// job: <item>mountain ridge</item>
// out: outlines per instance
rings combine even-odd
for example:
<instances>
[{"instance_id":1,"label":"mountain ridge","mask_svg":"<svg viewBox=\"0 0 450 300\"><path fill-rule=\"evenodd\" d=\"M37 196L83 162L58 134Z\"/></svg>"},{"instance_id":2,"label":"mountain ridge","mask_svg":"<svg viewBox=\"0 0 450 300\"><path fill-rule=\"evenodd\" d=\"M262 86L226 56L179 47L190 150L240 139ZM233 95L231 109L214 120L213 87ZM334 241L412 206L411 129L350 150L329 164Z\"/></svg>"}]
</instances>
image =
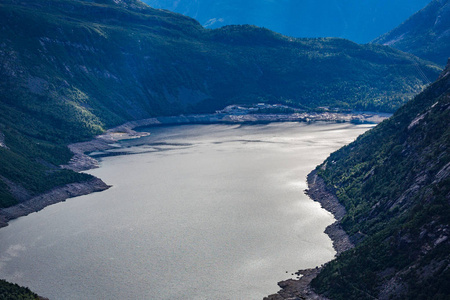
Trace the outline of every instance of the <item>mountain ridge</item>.
<instances>
[{"instance_id":1,"label":"mountain ridge","mask_svg":"<svg viewBox=\"0 0 450 300\"><path fill-rule=\"evenodd\" d=\"M296 37L339 37L349 39L359 43L366 43L401 23L405 19L428 4L428 0L403 1L399 0L390 1L382 0L355 1L311 0L289 0L279 1L261 0L257 1L253 0L238 1L234 0L199 0L193 1L181 0L177 1L163 0L143 0L153 7L168 9L195 18L204 26L212 29L227 25L252 24L267 28L286 35Z\"/></svg>"},{"instance_id":2,"label":"mountain ridge","mask_svg":"<svg viewBox=\"0 0 450 300\"><path fill-rule=\"evenodd\" d=\"M397 27L375 39L372 43L387 45L406 52L411 53L425 59L432 61L444 66L450 56L450 1L446 0L433 0L429 5L419 11Z\"/></svg>"}]
</instances>

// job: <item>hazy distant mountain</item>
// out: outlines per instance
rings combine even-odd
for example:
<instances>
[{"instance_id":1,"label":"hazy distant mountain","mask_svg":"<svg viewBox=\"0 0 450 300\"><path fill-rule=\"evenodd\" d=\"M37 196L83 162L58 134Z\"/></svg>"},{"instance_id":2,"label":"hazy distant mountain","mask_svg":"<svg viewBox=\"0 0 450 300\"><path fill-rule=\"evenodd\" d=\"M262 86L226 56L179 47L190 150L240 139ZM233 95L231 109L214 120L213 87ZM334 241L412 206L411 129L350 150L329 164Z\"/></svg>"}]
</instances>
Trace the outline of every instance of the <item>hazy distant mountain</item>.
<instances>
[{"instance_id":1,"label":"hazy distant mountain","mask_svg":"<svg viewBox=\"0 0 450 300\"><path fill-rule=\"evenodd\" d=\"M417 11L426 6L431 0L350 0L344 1L326 0L192 0L142 0L155 8L162 8L181 13L196 19L204 26L208 28L214 28L231 24L251 24L267 28L283 34L295 37L341 37L360 43L366 43L397 26Z\"/></svg>"},{"instance_id":2,"label":"hazy distant mountain","mask_svg":"<svg viewBox=\"0 0 450 300\"><path fill-rule=\"evenodd\" d=\"M450 0L434 0L425 8L418 12L398 27L374 40L373 43L387 45L418 56L425 59L444 65L450 56Z\"/></svg>"}]
</instances>

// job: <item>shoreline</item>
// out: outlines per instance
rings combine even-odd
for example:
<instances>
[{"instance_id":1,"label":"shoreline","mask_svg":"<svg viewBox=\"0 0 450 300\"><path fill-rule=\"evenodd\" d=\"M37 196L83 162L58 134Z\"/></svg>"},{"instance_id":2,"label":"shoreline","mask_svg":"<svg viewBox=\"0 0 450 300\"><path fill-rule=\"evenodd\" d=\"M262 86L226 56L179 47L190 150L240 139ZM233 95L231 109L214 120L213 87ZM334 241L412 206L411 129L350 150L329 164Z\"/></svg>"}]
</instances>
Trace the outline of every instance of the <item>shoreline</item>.
<instances>
[{"instance_id":1,"label":"shoreline","mask_svg":"<svg viewBox=\"0 0 450 300\"><path fill-rule=\"evenodd\" d=\"M54 188L47 192L36 196L30 199L11 207L0 209L0 228L7 226L9 221L16 219L41 210L50 205L65 201L66 199L89 194L91 193L103 191L110 187L100 179L95 177L88 181L84 182L67 184L63 186Z\"/></svg>"},{"instance_id":2,"label":"shoreline","mask_svg":"<svg viewBox=\"0 0 450 300\"><path fill-rule=\"evenodd\" d=\"M363 112L349 113L333 113L329 112L315 113L269 114L237 114L219 112L210 114L199 114L155 117L141 120L131 121L107 130L102 134L94 137L89 141L70 144L68 147L74 155L67 164L59 167L79 172L84 171L98 167L98 161L86 154L96 151L102 151L114 148L114 144L121 140L137 138L150 135L146 132L140 132L133 130L142 127L179 125L192 124L265 124L275 122L314 122L318 121L333 122L349 122L358 124L369 123L379 123L391 115L386 113ZM47 206L75 197L105 190L110 187L98 177L86 182L67 184L30 198L25 195L21 202L11 207L0 209L0 228L7 226L9 221L43 209Z\"/></svg>"},{"instance_id":3,"label":"shoreline","mask_svg":"<svg viewBox=\"0 0 450 300\"><path fill-rule=\"evenodd\" d=\"M336 220L333 224L327 226L324 232L329 236L333 243L333 247L336 252L335 257L341 254L341 253L354 247L347 234L340 225L340 222L346 213L344 206L340 204L339 200L333 192L328 190L323 179L317 175L317 170L312 170L307 176L308 189L304 192L314 201L319 202L324 209L332 213ZM307 299L326 300L329 299L314 292L310 286L310 282L320 273L322 266L314 268L300 270L294 274L302 275L300 279L290 279L278 282L281 290L274 294L265 297L264 300Z\"/></svg>"},{"instance_id":4,"label":"shoreline","mask_svg":"<svg viewBox=\"0 0 450 300\"><path fill-rule=\"evenodd\" d=\"M388 118L390 114L364 113L351 114L331 113L317 113L273 114L255 114L239 115L216 113L217 114L158 117L128 122L110 129L88 141L75 143L67 145L74 155L68 163L59 167L79 172L99 167L98 161L91 157L87 153L115 148L114 144L121 140L138 138L150 135L150 133L135 131L135 129L145 127L193 124L265 124L275 122L315 122L319 121L343 123L348 122L359 124L370 123L378 123ZM58 187L11 207L0 209L0 228L7 226L9 221L16 219L41 210L50 205L65 201L67 199L105 190L111 187L98 178L94 178L88 181L79 183L73 183ZM308 189L306 193L315 201L320 202L323 208L333 213L337 221L326 228L325 233L329 235L333 242L333 246L338 254L354 246L340 226L339 222L345 214L345 210L339 203L336 197L325 189L324 181L313 170L308 176ZM299 280L289 279L278 283L281 289L278 293L265 297L266 300L279 300L292 298L299 299L328 299L316 294L308 285L317 275L321 271L320 267L310 269L300 270L295 274L302 276Z\"/></svg>"},{"instance_id":5,"label":"shoreline","mask_svg":"<svg viewBox=\"0 0 450 300\"><path fill-rule=\"evenodd\" d=\"M318 121L343 123L348 122L358 124L377 124L391 116L391 114L383 113L364 112L352 113L326 113L304 113L282 114L230 114L224 113L202 114L156 117L135 121L131 121L107 130L104 134L95 137L90 141L71 144L67 147L75 154L67 165L60 166L63 168L70 169L77 172L87 170L98 167L98 162L93 158L85 154L97 151L102 151L114 148L113 144L121 140L128 139L138 138L149 135L150 133L135 131L135 129L144 127L161 126L186 125L191 124L266 124L276 122L318 122Z\"/></svg>"},{"instance_id":6,"label":"shoreline","mask_svg":"<svg viewBox=\"0 0 450 300\"><path fill-rule=\"evenodd\" d=\"M223 113L184 115L177 116L157 117L128 122L107 130L102 134L95 137L89 141L70 144L68 147L74 155L67 164L59 167L79 172L99 167L98 161L86 154L96 151L102 151L114 148L114 144L121 140L137 138L150 135L146 132L140 132L133 130L144 127L195 124L265 124L275 122L315 122L319 121L344 123L349 122L358 124L371 123L378 123L388 118L391 114L366 112L350 113L308 113L281 114L231 114ZM7 208L0 208L0 228L7 226L9 221L16 219L41 210L50 205L75 197L106 190L111 187L98 178L95 177L89 181L69 184L55 188L42 194L38 195ZM330 225L326 232L334 240L340 240L342 235L336 226Z\"/></svg>"}]
</instances>

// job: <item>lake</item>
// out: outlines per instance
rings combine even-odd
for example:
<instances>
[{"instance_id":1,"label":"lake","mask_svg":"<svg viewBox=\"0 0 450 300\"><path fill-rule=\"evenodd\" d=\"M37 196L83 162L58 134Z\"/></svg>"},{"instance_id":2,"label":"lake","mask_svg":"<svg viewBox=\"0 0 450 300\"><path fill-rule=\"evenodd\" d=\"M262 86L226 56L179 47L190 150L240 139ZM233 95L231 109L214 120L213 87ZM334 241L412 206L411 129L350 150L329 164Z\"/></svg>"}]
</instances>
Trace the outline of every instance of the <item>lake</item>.
<instances>
[{"instance_id":1,"label":"lake","mask_svg":"<svg viewBox=\"0 0 450 300\"><path fill-rule=\"evenodd\" d=\"M299 269L315 267L332 259L335 255L330 238L322 231L334 221L333 216L307 197L303 192L306 188L306 175L334 151L353 140L372 126L343 123L318 123L274 123L262 125L189 125L147 128L151 136L119 142L115 148L105 153L93 153L100 157L101 167L87 172L102 179L113 187L106 191L70 199L13 221L0 231L0 278L26 286L41 295L53 299L260 299L279 290L276 282L290 278Z\"/></svg>"}]
</instances>

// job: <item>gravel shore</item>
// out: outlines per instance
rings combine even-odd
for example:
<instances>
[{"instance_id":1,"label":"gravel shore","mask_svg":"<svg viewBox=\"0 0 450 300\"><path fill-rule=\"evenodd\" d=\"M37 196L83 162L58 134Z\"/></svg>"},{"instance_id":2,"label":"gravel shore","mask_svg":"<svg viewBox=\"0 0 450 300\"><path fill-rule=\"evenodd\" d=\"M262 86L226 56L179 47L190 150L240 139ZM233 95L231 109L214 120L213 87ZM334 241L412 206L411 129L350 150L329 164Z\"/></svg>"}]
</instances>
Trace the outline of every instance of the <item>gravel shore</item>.
<instances>
[{"instance_id":1,"label":"gravel shore","mask_svg":"<svg viewBox=\"0 0 450 300\"><path fill-rule=\"evenodd\" d=\"M354 247L348 236L339 223L345 215L346 211L344 207L339 202L334 193L327 188L323 179L317 175L316 169L307 176L308 190L304 191L311 199L320 203L322 207L332 213L337 221L325 228L325 233L332 239L333 246L336 251L336 256L349 249ZM303 276L297 280L291 279L277 283L281 289L278 293L264 298L264 300L283 300L310 299L325 300L327 298L317 294L310 288L310 282L320 273L321 267L310 269L300 270L295 274Z\"/></svg>"}]
</instances>

